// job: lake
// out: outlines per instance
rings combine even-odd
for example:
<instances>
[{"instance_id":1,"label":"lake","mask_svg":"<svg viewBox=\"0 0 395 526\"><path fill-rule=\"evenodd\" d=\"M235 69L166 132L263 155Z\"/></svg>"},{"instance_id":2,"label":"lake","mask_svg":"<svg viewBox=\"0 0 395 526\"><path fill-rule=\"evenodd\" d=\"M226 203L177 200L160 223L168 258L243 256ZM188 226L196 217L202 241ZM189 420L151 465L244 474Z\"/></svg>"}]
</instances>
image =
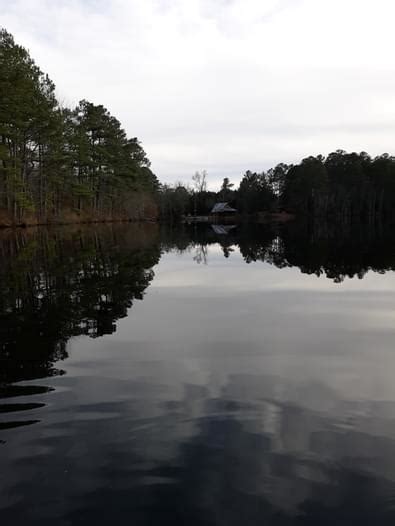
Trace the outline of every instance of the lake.
<instances>
[{"instance_id":1,"label":"lake","mask_svg":"<svg viewBox=\"0 0 395 526\"><path fill-rule=\"evenodd\" d=\"M184 525L394 525L395 514L395 235L381 228L365 227L337 229L306 226L231 225L162 227L154 224L44 228L0 232L0 520L3 525L155 524Z\"/></svg>"}]
</instances>

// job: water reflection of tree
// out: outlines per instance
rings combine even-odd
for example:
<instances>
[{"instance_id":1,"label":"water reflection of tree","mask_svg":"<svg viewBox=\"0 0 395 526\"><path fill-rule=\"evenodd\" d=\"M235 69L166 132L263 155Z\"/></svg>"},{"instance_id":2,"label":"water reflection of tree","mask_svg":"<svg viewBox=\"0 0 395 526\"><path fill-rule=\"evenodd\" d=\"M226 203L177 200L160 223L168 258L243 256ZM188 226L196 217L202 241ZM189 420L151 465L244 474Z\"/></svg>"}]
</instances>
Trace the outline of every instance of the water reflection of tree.
<instances>
[{"instance_id":1,"label":"water reflection of tree","mask_svg":"<svg viewBox=\"0 0 395 526\"><path fill-rule=\"evenodd\" d=\"M310 274L323 275L336 282L341 282L346 278L358 277L362 279L369 270L380 273L395 269L395 251L393 239L393 234L390 229L381 229L377 230L368 225L357 224L345 230L340 228L324 230L322 226L318 229L313 227L308 228L295 225L291 225L282 232L283 245L282 250L282 257L288 266L298 266L302 272Z\"/></svg>"},{"instance_id":2,"label":"water reflection of tree","mask_svg":"<svg viewBox=\"0 0 395 526\"><path fill-rule=\"evenodd\" d=\"M268 225L239 225L237 229L226 235L218 236L208 229L201 228L190 232L190 244L199 243L200 251L206 246L214 243L219 244L225 257L229 257L233 246L238 246L241 254L246 263L261 261L271 264L279 268L290 267L297 267L304 273L324 276L338 283L347 278L357 277L362 279L368 271L382 273L389 270L395 270L395 248L392 231L382 228L373 230L371 225L358 224L345 230L340 227L336 229L326 228L322 225L310 225L290 224L282 227L272 227ZM185 250L188 246L183 235L183 249L177 243L177 239L174 235L171 242L181 250Z\"/></svg>"},{"instance_id":3,"label":"water reflection of tree","mask_svg":"<svg viewBox=\"0 0 395 526\"><path fill-rule=\"evenodd\" d=\"M194 249L195 255L194 253L193 259L196 263L201 264L207 265L207 260L208 250L207 245L202 244L199 244L195 245Z\"/></svg>"},{"instance_id":4,"label":"water reflection of tree","mask_svg":"<svg viewBox=\"0 0 395 526\"><path fill-rule=\"evenodd\" d=\"M152 227L141 228L129 226L114 228L109 227L71 231L67 229L26 231L11 235L3 235L0 240L0 252L2 259L0 274L0 352L2 363L0 381L6 382L42 377L59 373L53 366L54 362L67 357L66 344L71 337L85 334L91 337L97 337L114 332L116 320L125 316L135 299L141 299L153 276L152 266L158 262L160 255L159 246L155 243L156 229Z\"/></svg>"}]
</instances>

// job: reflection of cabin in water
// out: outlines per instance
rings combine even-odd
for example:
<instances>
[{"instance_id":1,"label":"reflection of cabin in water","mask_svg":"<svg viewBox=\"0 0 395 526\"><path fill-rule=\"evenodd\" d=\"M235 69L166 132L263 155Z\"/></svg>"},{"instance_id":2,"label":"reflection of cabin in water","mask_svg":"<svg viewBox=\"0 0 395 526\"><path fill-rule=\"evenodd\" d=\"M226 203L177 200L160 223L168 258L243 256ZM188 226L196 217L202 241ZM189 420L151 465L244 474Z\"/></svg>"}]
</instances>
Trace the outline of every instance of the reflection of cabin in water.
<instances>
[{"instance_id":1,"label":"reflection of cabin in water","mask_svg":"<svg viewBox=\"0 0 395 526\"><path fill-rule=\"evenodd\" d=\"M232 229L236 228L236 225L226 225L212 224L211 227L215 234L220 235L227 235Z\"/></svg>"}]
</instances>

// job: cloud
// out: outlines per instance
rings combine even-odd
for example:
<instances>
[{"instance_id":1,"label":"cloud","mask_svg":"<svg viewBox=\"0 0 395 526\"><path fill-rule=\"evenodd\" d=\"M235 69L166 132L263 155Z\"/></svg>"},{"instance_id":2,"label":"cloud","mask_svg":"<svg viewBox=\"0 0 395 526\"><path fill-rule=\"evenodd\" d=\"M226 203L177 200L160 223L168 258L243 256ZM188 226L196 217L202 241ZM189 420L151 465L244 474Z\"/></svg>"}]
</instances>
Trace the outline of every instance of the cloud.
<instances>
[{"instance_id":1,"label":"cloud","mask_svg":"<svg viewBox=\"0 0 395 526\"><path fill-rule=\"evenodd\" d=\"M294 162L309 154L326 153L337 148L364 150L377 154L393 148L395 105L395 67L392 56L394 45L392 23L395 13L395 5L390 0L350 0L346 2L338 0L135 0L57 0L16 0L12 3L0 0L0 23L15 35L17 41L29 48L36 61L56 83L60 100L71 105L84 98L103 104L120 120L129 134L140 138L160 179L165 181L188 180L196 170L207 168L213 188L225 175L237 181L246 169L262 170L277 162Z\"/></svg>"}]
</instances>

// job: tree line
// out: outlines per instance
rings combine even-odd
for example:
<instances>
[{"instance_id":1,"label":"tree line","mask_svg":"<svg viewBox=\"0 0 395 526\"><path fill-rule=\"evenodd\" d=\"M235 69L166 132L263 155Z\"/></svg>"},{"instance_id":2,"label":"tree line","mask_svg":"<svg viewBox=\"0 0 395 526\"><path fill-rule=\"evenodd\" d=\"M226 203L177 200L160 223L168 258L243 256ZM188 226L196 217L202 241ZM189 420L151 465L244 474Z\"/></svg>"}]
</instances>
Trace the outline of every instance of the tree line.
<instances>
[{"instance_id":1,"label":"tree line","mask_svg":"<svg viewBox=\"0 0 395 526\"><path fill-rule=\"evenodd\" d=\"M298 216L346 222L355 220L372 222L378 218L389 220L395 215L395 158L386 153L373 158L365 152L357 153L348 153L342 150L338 150L325 157L321 155L307 157L298 164L280 164L266 171L258 172L247 171L243 176L238 188L234 189L228 178L224 179L219 192L207 191L205 172L198 172L194 177L192 186L180 183L166 189L161 211L166 215L178 216L184 214L200 215L209 213L215 202L226 201L238 210L240 217L258 218L265 213L285 211Z\"/></svg>"},{"instance_id":2,"label":"tree line","mask_svg":"<svg viewBox=\"0 0 395 526\"><path fill-rule=\"evenodd\" d=\"M184 215L208 215L216 202L227 202L238 210L240 218L259 218L265 213L285 211L301 216L349 221L354 219L372 221L378 217L388 219L395 214L395 157L385 154L372 158L366 152L350 153L338 150L326 156L320 155L307 157L298 164L279 164L273 168L260 172L246 171L237 189L226 176L219 191L208 190L206 171L196 172L190 184L177 183L173 185L160 184L150 167L150 162L137 137L129 138L118 120L102 105L83 100L74 108L63 107L56 98L54 83L35 63L26 49L15 43L13 36L2 28L0 32L0 225L99 220L160 218L166 221L179 221Z\"/></svg>"},{"instance_id":3,"label":"tree line","mask_svg":"<svg viewBox=\"0 0 395 526\"><path fill-rule=\"evenodd\" d=\"M38 67L26 49L16 44L12 35L2 28L0 32L0 211L2 223L44 222L58 218L82 219L109 218L138 218L156 215L156 203L152 197L158 187L158 182L150 167L150 162L137 138L128 138L120 123L105 107L83 100L73 109L62 107L55 95L55 84Z\"/></svg>"}]
</instances>

